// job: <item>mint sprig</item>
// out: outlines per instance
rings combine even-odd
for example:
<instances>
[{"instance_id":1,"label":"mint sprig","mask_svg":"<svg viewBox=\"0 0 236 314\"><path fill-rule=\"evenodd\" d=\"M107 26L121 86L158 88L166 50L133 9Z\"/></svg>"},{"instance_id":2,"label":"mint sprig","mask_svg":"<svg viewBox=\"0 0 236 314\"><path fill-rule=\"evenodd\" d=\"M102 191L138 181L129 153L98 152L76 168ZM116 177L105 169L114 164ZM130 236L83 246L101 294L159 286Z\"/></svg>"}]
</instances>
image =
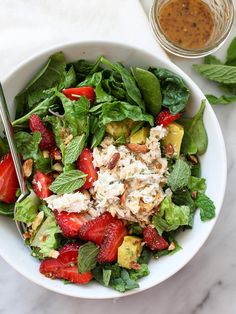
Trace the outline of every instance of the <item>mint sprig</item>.
<instances>
[{"instance_id":1,"label":"mint sprig","mask_svg":"<svg viewBox=\"0 0 236 314\"><path fill-rule=\"evenodd\" d=\"M76 161L84 147L85 146L86 136L87 135L83 134L82 135L75 137L68 145L65 152L65 161L64 159L65 164L70 164Z\"/></svg>"},{"instance_id":2,"label":"mint sprig","mask_svg":"<svg viewBox=\"0 0 236 314\"><path fill-rule=\"evenodd\" d=\"M99 247L93 243L91 242L87 242L79 248L78 263L78 270L81 274L82 273L90 271L95 268L97 263L96 259L99 252Z\"/></svg>"}]
</instances>

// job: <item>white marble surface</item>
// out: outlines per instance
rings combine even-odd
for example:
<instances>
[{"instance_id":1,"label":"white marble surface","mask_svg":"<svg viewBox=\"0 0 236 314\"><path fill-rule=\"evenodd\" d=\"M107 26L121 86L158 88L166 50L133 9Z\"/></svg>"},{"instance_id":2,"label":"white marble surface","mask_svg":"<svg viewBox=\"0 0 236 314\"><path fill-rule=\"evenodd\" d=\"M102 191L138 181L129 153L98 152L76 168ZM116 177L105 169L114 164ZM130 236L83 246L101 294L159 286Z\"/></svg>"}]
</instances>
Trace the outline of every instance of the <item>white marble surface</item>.
<instances>
[{"instance_id":1,"label":"white marble surface","mask_svg":"<svg viewBox=\"0 0 236 314\"><path fill-rule=\"evenodd\" d=\"M0 314L6 314L77 313L115 313L143 314L147 313L174 314L236 314L236 213L235 209L236 197L234 184L236 176L236 129L235 125L236 115L236 103L232 105L213 107L222 128L226 144L228 160L228 184L223 208L218 221L211 235L203 247L187 266L167 281L158 286L139 294L114 301L95 301L78 299L62 296L46 290L30 282L17 273L0 258ZM155 44L150 34L144 17L140 8L134 9L135 0L76 0L0 0L0 78L4 77L16 65L30 55L51 45L77 39L86 39L93 38L112 39L117 38L130 42L131 44L144 46L155 51ZM171 57L173 61L186 71L197 82L204 92L216 91L215 86L197 76L191 68L192 61ZM236 32L236 22L233 31L225 46L217 53L220 57L224 55L227 44ZM151 0L142 0L148 10Z\"/></svg>"}]
</instances>

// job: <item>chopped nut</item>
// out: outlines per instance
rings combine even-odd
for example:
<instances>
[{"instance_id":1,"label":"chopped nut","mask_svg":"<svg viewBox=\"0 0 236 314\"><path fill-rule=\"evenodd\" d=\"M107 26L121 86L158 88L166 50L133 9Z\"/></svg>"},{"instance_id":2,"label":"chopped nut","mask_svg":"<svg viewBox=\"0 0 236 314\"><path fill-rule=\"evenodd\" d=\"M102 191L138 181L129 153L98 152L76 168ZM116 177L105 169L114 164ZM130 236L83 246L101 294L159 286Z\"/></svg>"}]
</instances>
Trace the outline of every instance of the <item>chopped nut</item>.
<instances>
[{"instance_id":1,"label":"chopped nut","mask_svg":"<svg viewBox=\"0 0 236 314\"><path fill-rule=\"evenodd\" d=\"M23 237L26 241L26 239L30 239L32 235L30 232L25 232L23 235Z\"/></svg>"},{"instance_id":2,"label":"chopped nut","mask_svg":"<svg viewBox=\"0 0 236 314\"><path fill-rule=\"evenodd\" d=\"M45 234L41 236L40 235L39 240L41 242L45 242L47 240L48 236L48 235Z\"/></svg>"},{"instance_id":3,"label":"chopped nut","mask_svg":"<svg viewBox=\"0 0 236 314\"><path fill-rule=\"evenodd\" d=\"M49 155L49 151L45 150L42 152L44 158L49 158L50 154Z\"/></svg>"},{"instance_id":4,"label":"chopped nut","mask_svg":"<svg viewBox=\"0 0 236 314\"><path fill-rule=\"evenodd\" d=\"M171 251L175 249L175 245L174 242L171 242L168 248L169 251Z\"/></svg>"},{"instance_id":5,"label":"chopped nut","mask_svg":"<svg viewBox=\"0 0 236 314\"><path fill-rule=\"evenodd\" d=\"M55 180L59 175L59 173L53 173L52 175Z\"/></svg>"},{"instance_id":6,"label":"chopped nut","mask_svg":"<svg viewBox=\"0 0 236 314\"><path fill-rule=\"evenodd\" d=\"M120 154L121 153L117 152L113 154L107 166L109 170L112 170L117 164L120 158Z\"/></svg>"},{"instance_id":7,"label":"chopped nut","mask_svg":"<svg viewBox=\"0 0 236 314\"><path fill-rule=\"evenodd\" d=\"M68 145L73 138L73 135L71 134L67 136L63 141L65 145Z\"/></svg>"},{"instance_id":8,"label":"chopped nut","mask_svg":"<svg viewBox=\"0 0 236 314\"><path fill-rule=\"evenodd\" d=\"M30 177L32 173L33 161L32 159L27 159L23 164L22 168L23 172L23 176L27 178L29 178Z\"/></svg>"},{"instance_id":9,"label":"chopped nut","mask_svg":"<svg viewBox=\"0 0 236 314\"><path fill-rule=\"evenodd\" d=\"M57 160L58 161L62 159L62 156L60 150L58 148L54 148L50 153L50 155L53 160Z\"/></svg>"},{"instance_id":10,"label":"chopped nut","mask_svg":"<svg viewBox=\"0 0 236 314\"><path fill-rule=\"evenodd\" d=\"M191 162L191 163L195 165L198 164L198 159L196 155L189 155L188 158Z\"/></svg>"},{"instance_id":11,"label":"chopped nut","mask_svg":"<svg viewBox=\"0 0 236 314\"><path fill-rule=\"evenodd\" d=\"M55 163L52 167L52 169L58 172L62 172L63 171L63 167L61 163Z\"/></svg>"},{"instance_id":12,"label":"chopped nut","mask_svg":"<svg viewBox=\"0 0 236 314\"><path fill-rule=\"evenodd\" d=\"M192 198L195 199L196 199L197 195L197 191L193 191L191 194Z\"/></svg>"},{"instance_id":13,"label":"chopped nut","mask_svg":"<svg viewBox=\"0 0 236 314\"><path fill-rule=\"evenodd\" d=\"M168 143L164 150L164 154L167 156L173 156L173 155L175 152L172 144L169 143L169 145Z\"/></svg>"},{"instance_id":14,"label":"chopped nut","mask_svg":"<svg viewBox=\"0 0 236 314\"><path fill-rule=\"evenodd\" d=\"M44 217L44 212L42 211L40 211L36 217L32 224L32 230L35 231L36 231L39 226L42 222Z\"/></svg>"},{"instance_id":15,"label":"chopped nut","mask_svg":"<svg viewBox=\"0 0 236 314\"><path fill-rule=\"evenodd\" d=\"M59 252L55 250L53 250L49 253L49 257L55 258L55 259L59 256Z\"/></svg>"},{"instance_id":16,"label":"chopped nut","mask_svg":"<svg viewBox=\"0 0 236 314\"><path fill-rule=\"evenodd\" d=\"M148 149L146 145L142 145L130 143L128 144L127 145L128 149L133 152L138 153L147 153L148 151Z\"/></svg>"}]
</instances>

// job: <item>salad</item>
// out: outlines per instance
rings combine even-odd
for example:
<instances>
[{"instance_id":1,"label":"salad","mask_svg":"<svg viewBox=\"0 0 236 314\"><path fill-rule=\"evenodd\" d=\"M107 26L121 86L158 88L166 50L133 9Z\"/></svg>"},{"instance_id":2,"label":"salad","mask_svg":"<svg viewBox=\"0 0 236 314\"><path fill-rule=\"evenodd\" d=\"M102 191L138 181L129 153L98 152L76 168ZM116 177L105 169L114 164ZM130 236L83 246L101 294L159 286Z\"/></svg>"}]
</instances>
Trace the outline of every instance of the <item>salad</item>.
<instances>
[{"instance_id":1,"label":"salad","mask_svg":"<svg viewBox=\"0 0 236 314\"><path fill-rule=\"evenodd\" d=\"M199 208L201 220L205 221L214 217L215 213L214 203L206 194L206 180L202 178L199 156L206 152L208 143L207 133L203 121L205 103L203 99L199 109L192 118L185 115L185 110L189 100L190 92L182 78L167 69L151 67L147 69L137 67L129 69L120 63L112 62L101 55L95 62L82 59L68 64L62 52L57 52L51 56L46 64L15 98L16 108L16 117L13 124L17 148L22 160L23 173L30 193L21 203L16 201L20 191L11 155L5 137L0 138L0 213L12 217L14 207L16 202L16 211L14 219L25 224L27 230L24 234L25 244L30 247L32 256L39 260L39 270L41 274L52 279L62 279L65 283L86 284L92 280L122 292L136 288L141 277L149 275L148 264L151 258L157 258L175 253L182 248L175 239L177 234L193 227L195 211Z\"/></svg>"}]
</instances>

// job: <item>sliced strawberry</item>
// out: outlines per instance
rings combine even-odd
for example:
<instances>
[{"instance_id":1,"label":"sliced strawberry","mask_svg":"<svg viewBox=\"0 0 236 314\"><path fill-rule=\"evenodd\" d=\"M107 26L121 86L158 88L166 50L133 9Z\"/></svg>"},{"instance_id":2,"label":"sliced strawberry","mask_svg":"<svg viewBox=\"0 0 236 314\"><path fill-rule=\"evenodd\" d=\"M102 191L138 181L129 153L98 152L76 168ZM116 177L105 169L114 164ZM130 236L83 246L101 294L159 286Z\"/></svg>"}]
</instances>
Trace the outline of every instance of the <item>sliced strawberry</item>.
<instances>
[{"instance_id":1,"label":"sliced strawberry","mask_svg":"<svg viewBox=\"0 0 236 314\"><path fill-rule=\"evenodd\" d=\"M19 185L12 157L10 153L6 153L8 154L4 155L0 162L0 201L7 203L12 203L16 201L16 192Z\"/></svg>"},{"instance_id":2,"label":"sliced strawberry","mask_svg":"<svg viewBox=\"0 0 236 314\"><path fill-rule=\"evenodd\" d=\"M79 96L85 96L89 101L93 103L95 99L95 92L93 87L91 86L82 86L84 87L71 88L65 89L62 91L64 95L68 98L72 100L77 100L81 97Z\"/></svg>"},{"instance_id":3,"label":"sliced strawberry","mask_svg":"<svg viewBox=\"0 0 236 314\"><path fill-rule=\"evenodd\" d=\"M144 240L146 243L147 247L151 249L152 250L163 250L168 248L168 242L161 236L160 236L156 230L156 229L149 225L150 226L145 227L143 232Z\"/></svg>"},{"instance_id":4,"label":"sliced strawberry","mask_svg":"<svg viewBox=\"0 0 236 314\"><path fill-rule=\"evenodd\" d=\"M53 278L63 279L68 280L74 283L83 284L89 282L92 278L91 272L88 272L81 274L78 271L78 254L79 244L75 243L71 243L66 245L60 249L58 258L56 259L51 258L43 260L40 265L40 272L46 276L46 277Z\"/></svg>"},{"instance_id":5,"label":"sliced strawberry","mask_svg":"<svg viewBox=\"0 0 236 314\"><path fill-rule=\"evenodd\" d=\"M178 113L174 115L171 114L169 110L165 109L166 110L163 110L157 115L156 120L156 124L159 125L163 125L163 127L164 127L176 120L180 118L181 117L181 113Z\"/></svg>"},{"instance_id":6,"label":"sliced strawberry","mask_svg":"<svg viewBox=\"0 0 236 314\"><path fill-rule=\"evenodd\" d=\"M43 199L49 197L51 194L52 196L52 192L49 188L53 180L53 177L49 174L45 174L39 171L36 171L33 178L32 183L34 191L40 199Z\"/></svg>"},{"instance_id":7,"label":"sliced strawberry","mask_svg":"<svg viewBox=\"0 0 236 314\"><path fill-rule=\"evenodd\" d=\"M81 244L75 243L70 243L68 244L67 244L59 250L59 254L58 259L64 266L72 266L72 262L74 264L77 264L78 256L78 252L80 245Z\"/></svg>"},{"instance_id":8,"label":"sliced strawberry","mask_svg":"<svg viewBox=\"0 0 236 314\"><path fill-rule=\"evenodd\" d=\"M79 232L82 225L89 220L90 216L87 214L74 213L74 212L69 213L64 211L60 212L56 210L54 210L54 214L56 218L57 222L61 229L64 236L70 238L76 238L79 236Z\"/></svg>"},{"instance_id":9,"label":"sliced strawberry","mask_svg":"<svg viewBox=\"0 0 236 314\"><path fill-rule=\"evenodd\" d=\"M68 267L59 269L57 275L58 277L56 278L61 278L77 284L85 284L91 281L93 277L91 272L86 272L82 274L81 275L78 271L78 266L74 266L72 267Z\"/></svg>"},{"instance_id":10,"label":"sliced strawberry","mask_svg":"<svg viewBox=\"0 0 236 314\"><path fill-rule=\"evenodd\" d=\"M86 174L87 174L86 180L84 186L83 184L83 189L88 189L92 187L94 182L96 181L98 177L97 172L94 166L93 165L93 155L91 150L87 148L84 148L78 159L76 163L78 169L82 171Z\"/></svg>"},{"instance_id":11,"label":"sliced strawberry","mask_svg":"<svg viewBox=\"0 0 236 314\"><path fill-rule=\"evenodd\" d=\"M56 147L54 148L50 151L50 155L51 159L56 160L54 161L58 161L62 159L61 151Z\"/></svg>"},{"instance_id":12,"label":"sliced strawberry","mask_svg":"<svg viewBox=\"0 0 236 314\"><path fill-rule=\"evenodd\" d=\"M87 241L91 241L99 245L102 243L102 238L103 240L104 233L108 224L116 220L117 219L113 218L111 214L107 212L105 212L105 213L96 218L89 221L84 224L83 225L80 229L79 233L79 237L83 240Z\"/></svg>"},{"instance_id":13,"label":"sliced strawberry","mask_svg":"<svg viewBox=\"0 0 236 314\"><path fill-rule=\"evenodd\" d=\"M41 133L42 138L40 142L39 146L41 150L51 150L55 147L56 147L54 136L52 132L47 128L41 119L39 115L35 114L32 114L29 121L29 126L32 132L36 132L37 131Z\"/></svg>"},{"instance_id":14,"label":"sliced strawberry","mask_svg":"<svg viewBox=\"0 0 236 314\"><path fill-rule=\"evenodd\" d=\"M124 237L127 233L127 231L125 227L121 221L117 219L116 221L109 224L106 229L104 235L101 245L100 251L98 255L97 260L99 263L114 262L117 260L118 247L122 244Z\"/></svg>"}]
</instances>

